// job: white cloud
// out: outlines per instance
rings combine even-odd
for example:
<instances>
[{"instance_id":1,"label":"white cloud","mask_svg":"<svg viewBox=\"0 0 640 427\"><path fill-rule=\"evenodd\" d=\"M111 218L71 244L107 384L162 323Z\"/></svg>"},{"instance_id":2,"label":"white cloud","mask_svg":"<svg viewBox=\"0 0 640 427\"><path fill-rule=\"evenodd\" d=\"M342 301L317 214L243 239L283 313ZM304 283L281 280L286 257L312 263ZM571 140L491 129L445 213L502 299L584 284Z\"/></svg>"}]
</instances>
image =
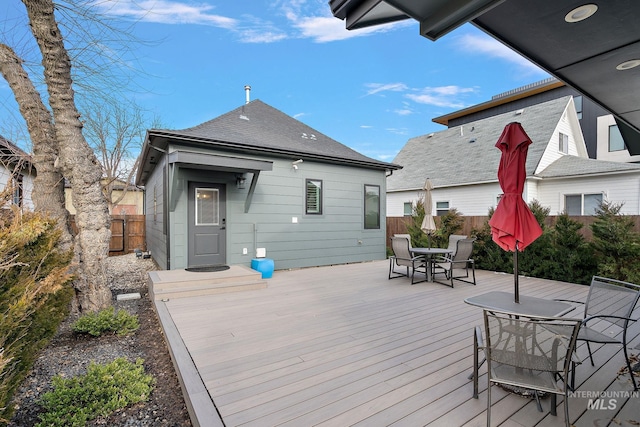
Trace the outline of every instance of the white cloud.
<instances>
[{"instance_id":1,"label":"white cloud","mask_svg":"<svg viewBox=\"0 0 640 427\"><path fill-rule=\"evenodd\" d=\"M146 22L169 24L194 24L207 25L229 29L233 29L239 24L236 19L210 13L215 7L210 5L201 3L197 4L190 4L167 0L115 0L111 1L95 0L94 7L98 8L102 13L124 17Z\"/></svg>"},{"instance_id":2,"label":"white cloud","mask_svg":"<svg viewBox=\"0 0 640 427\"><path fill-rule=\"evenodd\" d=\"M462 99L467 94L473 93L477 90L474 88L468 88L451 85L447 86L435 87L428 87L418 90L414 93L404 95L409 99L417 103L451 108L463 108L465 104Z\"/></svg>"},{"instance_id":3,"label":"white cloud","mask_svg":"<svg viewBox=\"0 0 640 427\"><path fill-rule=\"evenodd\" d=\"M388 91L395 92L402 92L408 90L408 88L405 84L401 83L367 83L364 86L368 88L365 96L377 94Z\"/></svg>"},{"instance_id":4,"label":"white cloud","mask_svg":"<svg viewBox=\"0 0 640 427\"><path fill-rule=\"evenodd\" d=\"M482 34L464 34L454 39L457 48L469 54L489 56L512 63L530 72L534 72L545 73L540 68L505 45L490 37Z\"/></svg>"}]
</instances>

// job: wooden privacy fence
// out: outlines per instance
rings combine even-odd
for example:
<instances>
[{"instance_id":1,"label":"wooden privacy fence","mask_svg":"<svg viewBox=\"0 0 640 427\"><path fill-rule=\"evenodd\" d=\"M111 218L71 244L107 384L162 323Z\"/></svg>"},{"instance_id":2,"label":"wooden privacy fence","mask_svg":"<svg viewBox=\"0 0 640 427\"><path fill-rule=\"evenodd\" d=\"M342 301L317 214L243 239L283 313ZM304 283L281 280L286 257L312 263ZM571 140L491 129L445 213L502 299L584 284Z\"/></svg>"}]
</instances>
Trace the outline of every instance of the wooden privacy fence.
<instances>
[{"instance_id":1,"label":"wooden privacy fence","mask_svg":"<svg viewBox=\"0 0 640 427\"><path fill-rule=\"evenodd\" d=\"M111 215L111 238L109 248L109 256L113 256L122 255L133 252L137 248L142 250L146 250L145 229L145 215ZM70 220L73 231L77 233L77 229L75 223L75 216L71 215Z\"/></svg>"},{"instance_id":2,"label":"wooden privacy fence","mask_svg":"<svg viewBox=\"0 0 640 427\"><path fill-rule=\"evenodd\" d=\"M386 217L387 233L387 244L393 234L402 234L407 233L407 224L411 223L412 217ZM490 218L487 216L463 216L463 226L459 233L466 235L471 235L473 229L481 229ZM571 219L583 224L581 231L586 240L590 241L592 238L592 232L590 226L596 219L592 216L570 216ZM545 220L546 226L553 226L557 220L557 216L548 216ZM635 231L640 233L640 216L629 216L635 220ZM437 227L441 226L439 217L434 218Z\"/></svg>"}]
</instances>

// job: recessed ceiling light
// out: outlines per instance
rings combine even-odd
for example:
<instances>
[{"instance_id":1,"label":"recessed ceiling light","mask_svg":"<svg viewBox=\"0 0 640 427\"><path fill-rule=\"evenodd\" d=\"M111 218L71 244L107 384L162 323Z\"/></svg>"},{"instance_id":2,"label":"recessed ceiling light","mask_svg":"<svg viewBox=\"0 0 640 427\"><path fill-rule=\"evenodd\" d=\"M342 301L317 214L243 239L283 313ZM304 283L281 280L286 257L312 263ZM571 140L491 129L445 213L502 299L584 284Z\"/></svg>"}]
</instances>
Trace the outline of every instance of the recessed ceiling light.
<instances>
[{"instance_id":1,"label":"recessed ceiling light","mask_svg":"<svg viewBox=\"0 0 640 427\"><path fill-rule=\"evenodd\" d=\"M585 4L574 9L567 13L565 17L565 21L569 23L573 23L582 21L592 16L598 10L598 6L594 4Z\"/></svg>"},{"instance_id":2,"label":"recessed ceiling light","mask_svg":"<svg viewBox=\"0 0 640 427\"><path fill-rule=\"evenodd\" d=\"M640 59L636 59L627 61L621 63L615 67L618 70L627 70L636 67L640 65Z\"/></svg>"}]
</instances>

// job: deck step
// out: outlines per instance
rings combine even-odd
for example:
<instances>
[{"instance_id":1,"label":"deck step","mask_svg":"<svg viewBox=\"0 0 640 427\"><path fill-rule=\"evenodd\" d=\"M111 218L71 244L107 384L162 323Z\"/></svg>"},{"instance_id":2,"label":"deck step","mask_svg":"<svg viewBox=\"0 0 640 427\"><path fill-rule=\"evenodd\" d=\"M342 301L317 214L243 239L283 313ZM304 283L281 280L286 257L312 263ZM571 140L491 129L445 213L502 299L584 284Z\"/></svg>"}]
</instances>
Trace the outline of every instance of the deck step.
<instances>
[{"instance_id":1,"label":"deck step","mask_svg":"<svg viewBox=\"0 0 640 427\"><path fill-rule=\"evenodd\" d=\"M184 270L149 271L148 283L150 295L156 300L188 297L260 289L267 287L267 281L262 279L262 274L248 267L239 265L233 265L227 270L216 272L191 272Z\"/></svg>"}]
</instances>

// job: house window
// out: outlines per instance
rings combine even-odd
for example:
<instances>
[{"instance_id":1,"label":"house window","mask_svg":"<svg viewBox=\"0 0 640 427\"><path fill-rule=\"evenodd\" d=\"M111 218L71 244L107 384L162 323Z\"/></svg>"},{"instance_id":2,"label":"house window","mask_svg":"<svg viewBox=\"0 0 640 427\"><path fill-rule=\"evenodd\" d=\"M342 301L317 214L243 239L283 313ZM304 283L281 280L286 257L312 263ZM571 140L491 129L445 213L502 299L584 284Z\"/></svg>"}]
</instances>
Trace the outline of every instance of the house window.
<instances>
[{"instance_id":1,"label":"house window","mask_svg":"<svg viewBox=\"0 0 640 427\"><path fill-rule=\"evenodd\" d=\"M583 97L581 96L574 96L573 99L578 119L582 119L583 107Z\"/></svg>"},{"instance_id":2,"label":"house window","mask_svg":"<svg viewBox=\"0 0 640 427\"><path fill-rule=\"evenodd\" d=\"M404 216L412 216L413 212L413 206L412 202L405 202L404 205Z\"/></svg>"},{"instance_id":3,"label":"house window","mask_svg":"<svg viewBox=\"0 0 640 427\"><path fill-rule=\"evenodd\" d=\"M12 200L14 205L22 207L23 199L23 176L18 174L12 181L13 192L13 196Z\"/></svg>"},{"instance_id":4,"label":"house window","mask_svg":"<svg viewBox=\"0 0 640 427\"><path fill-rule=\"evenodd\" d=\"M211 188L195 188L195 197L196 201L195 206L195 226L204 225L210 226L219 225L219 190Z\"/></svg>"},{"instance_id":5,"label":"house window","mask_svg":"<svg viewBox=\"0 0 640 427\"><path fill-rule=\"evenodd\" d=\"M319 215L322 214L322 180L306 179L306 189L305 212L307 214L315 214Z\"/></svg>"},{"instance_id":6,"label":"house window","mask_svg":"<svg viewBox=\"0 0 640 427\"><path fill-rule=\"evenodd\" d=\"M568 150L569 140L568 135L562 134L564 133L559 133L559 150L561 153L568 154Z\"/></svg>"},{"instance_id":7,"label":"house window","mask_svg":"<svg viewBox=\"0 0 640 427\"><path fill-rule=\"evenodd\" d=\"M364 185L364 210L365 214L364 221L364 229L380 229L380 186L376 185Z\"/></svg>"},{"instance_id":8,"label":"house window","mask_svg":"<svg viewBox=\"0 0 640 427\"><path fill-rule=\"evenodd\" d=\"M595 215L597 210L602 202L603 198L602 193L596 193L592 194L585 194L565 195L565 210L568 215L580 216L581 215Z\"/></svg>"},{"instance_id":9,"label":"house window","mask_svg":"<svg viewBox=\"0 0 640 427\"><path fill-rule=\"evenodd\" d=\"M622 136L617 125L609 126L609 138L608 143L609 141L608 150L610 152L621 151L625 149L624 141Z\"/></svg>"},{"instance_id":10,"label":"house window","mask_svg":"<svg viewBox=\"0 0 640 427\"><path fill-rule=\"evenodd\" d=\"M449 211L449 202L447 201L439 201L441 202L436 202L436 214L437 216L441 216L446 215Z\"/></svg>"}]
</instances>

